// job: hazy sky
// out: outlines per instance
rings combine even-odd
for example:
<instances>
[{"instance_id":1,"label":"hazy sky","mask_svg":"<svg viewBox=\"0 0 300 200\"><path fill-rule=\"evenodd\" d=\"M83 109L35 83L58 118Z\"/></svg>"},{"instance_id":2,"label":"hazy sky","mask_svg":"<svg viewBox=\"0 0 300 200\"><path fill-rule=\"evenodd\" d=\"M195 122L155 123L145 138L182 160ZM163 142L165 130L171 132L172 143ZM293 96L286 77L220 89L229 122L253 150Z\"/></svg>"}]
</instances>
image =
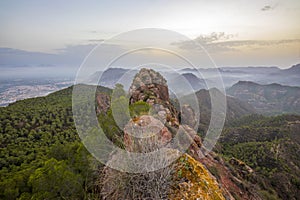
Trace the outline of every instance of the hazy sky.
<instances>
[{"instance_id":1,"label":"hazy sky","mask_svg":"<svg viewBox=\"0 0 300 200\"><path fill-rule=\"evenodd\" d=\"M218 65L244 66L251 65L276 65L284 68L296 63L300 62L300 0L267 1L261 0L219 0L204 1L198 0L175 0L169 1L165 0L107 1L96 0L92 1L28 0L24 1L4 0L0 3L0 47L4 47L32 51L50 53L59 53L59 50L73 46L91 44L103 39L107 39L121 32L142 28L160 28L173 30L204 43Z\"/></svg>"}]
</instances>

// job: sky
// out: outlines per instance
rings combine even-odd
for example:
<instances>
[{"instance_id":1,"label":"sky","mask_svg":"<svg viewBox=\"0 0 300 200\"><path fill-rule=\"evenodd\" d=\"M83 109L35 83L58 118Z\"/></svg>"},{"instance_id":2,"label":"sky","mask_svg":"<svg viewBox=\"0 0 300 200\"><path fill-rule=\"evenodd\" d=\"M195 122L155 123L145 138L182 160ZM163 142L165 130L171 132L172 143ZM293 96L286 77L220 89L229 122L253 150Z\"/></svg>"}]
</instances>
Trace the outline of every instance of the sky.
<instances>
[{"instance_id":1,"label":"sky","mask_svg":"<svg viewBox=\"0 0 300 200\"><path fill-rule=\"evenodd\" d=\"M97 43L115 36L123 32L145 28L160 28L175 31L201 43L215 61L218 66L278 66L284 69L300 62L300 0L254 0L250 1L242 0L213 0L209 1L199 0L175 0L169 1L165 0L113 1L96 0L92 1L28 0L24 1L8 0L1 0L0 5L0 52L0 65L11 64L27 64L45 64L54 58L42 59L44 63L37 62L34 58L39 57L37 53L50 54L56 56L65 57L58 60L65 64L69 60L75 59L78 64ZM187 40L176 43L181 50L187 51L193 47ZM18 57L22 51L22 58ZM33 58L36 62L30 61Z\"/></svg>"}]
</instances>

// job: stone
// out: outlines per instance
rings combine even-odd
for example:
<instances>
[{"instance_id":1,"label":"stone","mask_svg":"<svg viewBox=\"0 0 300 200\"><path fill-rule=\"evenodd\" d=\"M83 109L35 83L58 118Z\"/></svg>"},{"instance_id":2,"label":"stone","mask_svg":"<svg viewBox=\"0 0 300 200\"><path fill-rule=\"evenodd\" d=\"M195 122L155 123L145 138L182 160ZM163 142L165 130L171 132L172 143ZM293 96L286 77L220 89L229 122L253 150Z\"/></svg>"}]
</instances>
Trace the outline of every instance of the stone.
<instances>
[{"instance_id":1,"label":"stone","mask_svg":"<svg viewBox=\"0 0 300 200\"><path fill-rule=\"evenodd\" d=\"M106 114L110 107L110 99L109 95L102 93L98 93L96 96L97 107L96 112L98 114L102 113Z\"/></svg>"},{"instance_id":2,"label":"stone","mask_svg":"<svg viewBox=\"0 0 300 200\"><path fill-rule=\"evenodd\" d=\"M143 115L138 117L134 121L132 120L125 126L124 131L124 139L125 149L132 152L149 152L161 148L169 143L172 139L172 135L170 131L157 119L151 116L147 115Z\"/></svg>"}]
</instances>

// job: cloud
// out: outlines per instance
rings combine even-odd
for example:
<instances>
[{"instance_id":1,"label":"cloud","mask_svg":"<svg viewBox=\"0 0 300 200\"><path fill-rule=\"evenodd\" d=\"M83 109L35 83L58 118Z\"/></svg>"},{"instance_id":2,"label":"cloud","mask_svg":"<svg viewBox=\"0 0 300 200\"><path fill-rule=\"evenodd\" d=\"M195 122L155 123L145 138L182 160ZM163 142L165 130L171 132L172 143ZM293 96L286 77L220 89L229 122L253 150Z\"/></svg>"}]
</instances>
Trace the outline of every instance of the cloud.
<instances>
[{"instance_id":1,"label":"cloud","mask_svg":"<svg viewBox=\"0 0 300 200\"><path fill-rule=\"evenodd\" d=\"M68 55L85 55L89 53L96 45L94 44L84 44L80 45L67 45L66 47L59 49L55 49L57 50L59 54Z\"/></svg>"},{"instance_id":2,"label":"cloud","mask_svg":"<svg viewBox=\"0 0 300 200\"><path fill-rule=\"evenodd\" d=\"M97 43L103 42L105 40L103 39L89 39L88 42Z\"/></svg>"},{"instance_id":3,"label":"cloud","mask_svg":"<svg viewBox=\"0 0 300 200\"><path fill-rule=\"evenodd\" d=\"M193 40L185 41L181 41L172 43L172 45L176 45L180 48L185 50L196 49L202 50L202 48L206 49L208 52L212 53L216 53L232 51L238 51L242 48L254 49L261 48L269 46L284 45L296 43L300 43L300 39L296 39L274 40L231 40L236 36L232 35L228 35L222 32L220 33L213 33L209 35L202 35L198 37Z\"/></svg>"},{"instance_id":4,"label":"cloud","mask_svg":"<svg viewBox=\"0 0 300 200\"><path fill-rule=\"evenodd\" d=\"M61 49L56 49L57 53L53 54L40 52L34 52L21 50L17 49L7 48L0 48L0 61L1 59L0 65L15 66L22 66L27 65L31 66L58 65L65 65L78 66L82 62L84 58L95 46L95 44L90 44L86 45L71 45Z\"/></svg>"},{"instance_id":5,"label":"cloud","mask_svg":"<svg viewBox=\"0 0 300 200\"><path fill-rule=\"evenodd\" d=\"M267 5L262 8L261 7L261 11L265 11L274 10L276 6Z\"/></svg>"},{"instance_id":6,"label":"cloud","mask_svg":"<svg viewBox=\"0 0 300 200\"><path fill-rule=\"evenodd\" d=\"M82 63L85 58L98 44L92 43L90 44L67 45L63 48L59 49L55 49L56 53L49 53L26 51L17 49L7 48L0 48L0 66L12 66L16 67L21 66L68 66L76 68ZM105 43L101 45L107 50L103 53L110 55L112 52L119 51L122 47L118 45ZM95 63L95 65L101 65L101 63Z\"/></svg>"},{"instance_id":7,"label":"cloud","mask_svg":"<svg viewBox=\"0 0 300 200\"><path fill-rule=\"evenodd\" d=\"M181 41L172 43L172 45L175 45L182 49L193 49L197 48L200 50L202 49L201 46L208 50L213 51L225 51L232 50L227 47L223 45L219 45L221 41L226 41L230 39L235 37L235 35L230 34L226 34L223 32L217 32L219 33L214 32L208 35L201 35L196 38L193 40L185 41ZM199 45L201 45L200 47L199 49Z\"/></svg>"},{"instance_id":8,"label":"cloud","mask_svg":"<svg viewBox=\"0 0 300 200\"><path fill-rule=\"evenodd\" d=\"M229 47L241 47L262 46L272 46L277 45L288 44L300 42L300 39L288 39L284 40L239 40L231 41L219 42L218 45L221 45Z\"/></svg>"},{"instance_id":9,"label":"cloud","mask_svg":"<svg viewBox=\"0 0 300 200\"><path fill-rule=\"evenodd\" d=\"M234 37L234 35L230 34L226 34L223 32L214 32L209 35L202 35L198 36L195 40L198 42L205 43L209 43L221 40L227 40Z\"/></svg>"},{"instance_id":10,"label":"cloud","mask_svg":"<svg viewBox=\"0 0 300 200\"><path fill-rule=\"evenodd\" d=\"M7 48L0 48L0 65L3 66L7 66L5 65L19 67L19 66L36 65L43 65L41 64L53 65L58 58L57 54L53 54L38 52L34 52L21 50L17 49Z\"/></svg>"}]
</instances>

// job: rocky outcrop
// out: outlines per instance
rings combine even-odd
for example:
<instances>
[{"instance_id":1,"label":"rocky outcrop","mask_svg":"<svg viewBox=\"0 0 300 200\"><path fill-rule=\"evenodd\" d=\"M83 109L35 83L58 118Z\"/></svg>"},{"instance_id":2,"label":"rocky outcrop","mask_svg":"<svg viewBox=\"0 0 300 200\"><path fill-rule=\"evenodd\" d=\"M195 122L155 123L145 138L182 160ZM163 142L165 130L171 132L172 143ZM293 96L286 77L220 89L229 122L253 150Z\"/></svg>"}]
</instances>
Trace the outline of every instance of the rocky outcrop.
<instances>
[{"instance_id":1,"label":"rocky outcrop","mask_svg":"<svg viewBox=\"0 0 300 200\"><path fill-rule=\"evenodd\" d=\"M131 96L130 101L131 104L137 101L145 101L153 99L153 100L160 101L169 101L169 94L167 85L167 81L165 80L163 76L151 69L146 69L144 68L139 71L134 78L131 86L129 90L129 95ZM151 103L150 101L147 102Z\"/></svg>"},{"instance_id":2,"label":"rocky outcrop","mask_svg":"<svg viewBox=\"0 0 300 200\"><path fill-rule=\"evenodd\" d=\"M179 114L175 108L172 104L169 99L169 93L167 83L163 76L151 69L146 69L144 68L139 71L134 78L131 86L129 90L129 94L130 98L129 103L133 104L139 101L143 101L147 103L152 106L152 115L157 118L161 120L164 124L167 123L175 128L179 126L178 114Z\"/></svg>"},{"instance_id":3,"label":"rocky outcrop","mask_svg":"<svg viewBox=\"0 0 300 200\"><path fill-rule=\"evenodd\" d=\"M196 118L195 113L191 106L186 104L181 107L181 111L180 115L181 119L181 124L185 124L193 128L197 125L197 121Z\"/></svg>"},{"instance_id":4,"label":"rocky outcrop","mask_svg":"<svg viewBox=\"0 0 300 200\"><path fill-rule=\"evenodd\" d=\"M244 178L248 177L250 175L254 173L252 172L254 172L252 168L247 165L243 162L235 158L231 158L229 161L230 164L238 171L239 175L240 176Z\"/></svg>"},{"instance_id":5,"label":"rocky outcrop","mask_svg":"<svg viewBox=\"0 0 300 200\"><path fill-rule=\"evenodd\" d=\"M188 105L183 105L180 114L170 102L167 84L165 79L158 73L152 70L146 69L142 69L135 77L129 91L130 99L130 104L141 101L147 102L151 107L150 115L146 115L138 116L131 120L124 128L124 143L126 150L136 152L148 152L156 150L162 147L169 147L174 135L178 134L179 139L177 144L172 143L172 145L177 145L178 149L187 144L191 144L186 151L192 156L185 154L173 164L168 167L173 175L172 185L167 193L170 194L169 199L189 199L193 198L208 199L225 199L223 195L224 192L219 186L215 179L205 167L198 161L204 156L201 150L202 142L200 138L194 129L197 123L193 109ZM179 120L181 120L182 125L179 125ZM174 186L176 189L172 190Z\"/></svg>"},{"instance_id":6,"label":"rocky outcrop","mask_svg":"<svg viewBox=\"0 0 300 200\"><path fill-rule=\"evenodd\" d=\"M103 113L107 113L108 109L109 111L110 105L110 96L104 93L98 93L96 96L96 100L97 104L96 113L98 114Z\"/></svg>"},{"instance_id":7,"label":"rocky outcrop","mask_svg":"<svg viewBox=\"0 0 300 200\"><path fill-rule=\"evenodd\" d=\"M188 105L183 105L180 114L172 104L169 99L168 87L164 78L158 73L149 69L141 69L134 79L129 91L130 99L130 106L134 106L136 102L142 101L148 103L151 108L147 115L144 113L139 116L135 116L124 126L124 146L127 151L138 153L147 153L155 151L163 147L179 153L179 150L187 153L180 152L181 157L170 165L154 172L148 172L140 174L133 174L114 170L107 167L104 170L101 182L102 186L101 190L103 195L107 199L117 199L121 198L138 199L194 199L219 200L228 199L232 200L236 198L245 199L260 199L257 194L243 184L244 173L252 171L246 166L237 164L241 169L243 174L233 174L232 171L225 166L225 162L214 153L205 154L201 139L195 130L197 122L193 109ZM180 148L187 144L187 148ZM112 157L117 158L118 154ZM175 136L180 139L175 140Z\"/></svg>"},{"instance_id":8,"label":"rocky outcrop","mask_svg":"<svg viewBox=\"0 0 300 200\"><path fill-rule=\"evenodd\" d=\"M170 131L162 124L160 120L148 115L142 115L132 120L125 126L124 131L124 142L126 150L132 152L137 152L144 153L154 151L161 148L169 143L172 139L172 135Z\"/></svg>"},{"instance_id":9,"label":"rocky outcrop","mask_svg":"<svg viewBox=\"0 0 300 200\"><path fill-rule=\"evenodd\" d=\"M188 150L187 151L191 156L197 160L201 160L199 159L205 156L204 155L201 149L202 145L202 141L201 139L196 132L196 131L189 126L187 125L182 125L181 127L183 130L183 134L187 135L190 139L190 145Z\"/></svg>"}]
</instances>

